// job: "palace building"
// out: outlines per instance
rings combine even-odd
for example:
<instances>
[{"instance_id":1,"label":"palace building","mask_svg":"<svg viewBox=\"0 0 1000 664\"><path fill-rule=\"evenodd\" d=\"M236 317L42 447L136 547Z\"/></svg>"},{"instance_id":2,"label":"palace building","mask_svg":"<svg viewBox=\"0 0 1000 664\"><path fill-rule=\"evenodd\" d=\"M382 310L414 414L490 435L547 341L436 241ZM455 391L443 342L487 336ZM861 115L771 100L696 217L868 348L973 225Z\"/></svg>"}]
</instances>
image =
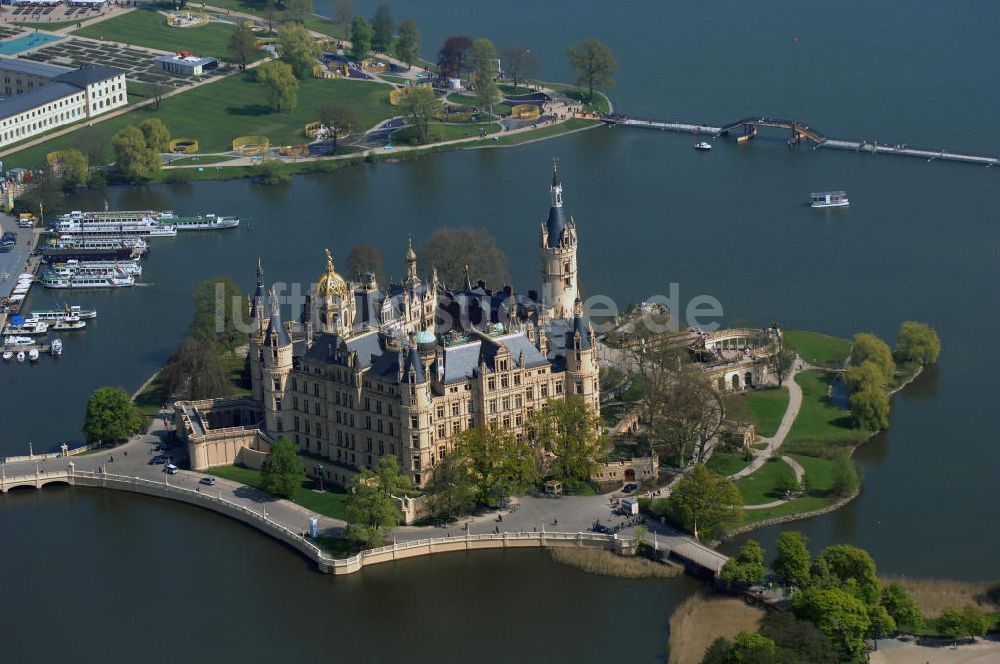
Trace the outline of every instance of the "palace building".
<instances>
[{"instance_id":1,"label":"palace building","mask_svg":"<svg viewBox=\"0 0 1000 664\"><path fill-rule=\"evenodd\" d=\"M298 444L311 469L334 483L345 484L361 469L374 466L380 457L392 454L417 487L426 486L435 466L452 450L456 433L473 427L498 426L524 436L527 419L550 400L576 396L598 411L600 388L593 330L583 317L577 282L577 236L575 220L564 211L562 186L554 168L549 213L540 230L541 291L519 295L510 286L494 289L467 274L462 284L441 284L435 269L426 282L418 276L417 257L411 245L406 250L406 279L382 290L372 274L353 284L336 271L331 253L326 251L326 263L296 322L283 321L275 294L266 292L263 271L258 263L257 288L249 306L253 330L249 344L252 390L250 398L177 403L175 417L180 435L188 443L192 467L198 469L263 455L270 441L284 436Z\"/></svg>"}]
</instances>

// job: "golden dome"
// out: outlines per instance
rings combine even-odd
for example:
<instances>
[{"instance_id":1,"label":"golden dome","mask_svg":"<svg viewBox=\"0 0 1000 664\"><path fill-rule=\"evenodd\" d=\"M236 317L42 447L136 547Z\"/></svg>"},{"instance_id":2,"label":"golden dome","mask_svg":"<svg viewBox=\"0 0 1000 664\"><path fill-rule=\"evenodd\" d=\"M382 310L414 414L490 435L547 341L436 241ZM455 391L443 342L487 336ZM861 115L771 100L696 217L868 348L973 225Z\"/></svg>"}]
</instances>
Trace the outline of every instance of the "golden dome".
<instances>
[{"instance_id":1,"label":"golden dome","mask_svg":"<svg viewBox=\"0 0 1000 664\"><path fill-rule=\"evenodd\" d=\"M325 298L335 296L343 298L348 296L348 288L347 283L344 278L335 271L332 256L330 251L326 248L326 270L319 278L316 285L316 293L318 297Z\"/></svg>"}]
</instances>

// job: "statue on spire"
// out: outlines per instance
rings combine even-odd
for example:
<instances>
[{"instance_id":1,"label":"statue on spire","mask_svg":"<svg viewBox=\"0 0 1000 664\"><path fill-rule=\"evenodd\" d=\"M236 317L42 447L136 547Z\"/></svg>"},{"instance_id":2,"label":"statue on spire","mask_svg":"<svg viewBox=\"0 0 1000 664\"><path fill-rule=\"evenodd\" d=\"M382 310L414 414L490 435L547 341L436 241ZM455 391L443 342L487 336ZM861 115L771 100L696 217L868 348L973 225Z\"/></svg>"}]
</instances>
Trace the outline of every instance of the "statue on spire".
<instances>
[{"instance_id":1,"label":"statue on spire","mask_svg":"<svg viewBox=\"0 0 1000 664\"><path fill-rule=\"evenodd\" d=\"M558 157L553 157L553 174L551 187L552 197L552 207L561 208L563 204L562 195L562 186L558 176Z\"/></svg>"}]
</instances>

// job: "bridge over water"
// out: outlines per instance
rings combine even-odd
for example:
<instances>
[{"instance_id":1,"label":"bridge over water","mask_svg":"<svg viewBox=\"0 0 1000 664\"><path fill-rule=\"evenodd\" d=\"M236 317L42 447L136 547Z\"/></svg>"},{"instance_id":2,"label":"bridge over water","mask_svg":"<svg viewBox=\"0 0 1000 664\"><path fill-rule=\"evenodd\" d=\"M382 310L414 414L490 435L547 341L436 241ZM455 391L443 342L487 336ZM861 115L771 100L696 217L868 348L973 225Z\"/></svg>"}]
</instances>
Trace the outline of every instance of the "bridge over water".
<instances>
[{"instance_id":1,"label":"bridge over water","mask_svg":"<svg viewBox=\"0 0 1000 664\"><path fill-rule=\"evenodd\" d=\"M875 155L890 155L920 158L929 161L951 161L988 166L1000 165L1000 156L980 155L953 151L912 148L905 144L893 144L851 139L833 139L800 121L758 116L743 118L722 126L661 121L653 119L639 119L621 115L606 116L603 121L610 126L620 125L717 137L722 137L737 134L737 143L750 142L762 128L773 128L791 132L787 142L790 147L802 143L810 143L816 148L847 150Z\"/></svg>"}]
</instances>

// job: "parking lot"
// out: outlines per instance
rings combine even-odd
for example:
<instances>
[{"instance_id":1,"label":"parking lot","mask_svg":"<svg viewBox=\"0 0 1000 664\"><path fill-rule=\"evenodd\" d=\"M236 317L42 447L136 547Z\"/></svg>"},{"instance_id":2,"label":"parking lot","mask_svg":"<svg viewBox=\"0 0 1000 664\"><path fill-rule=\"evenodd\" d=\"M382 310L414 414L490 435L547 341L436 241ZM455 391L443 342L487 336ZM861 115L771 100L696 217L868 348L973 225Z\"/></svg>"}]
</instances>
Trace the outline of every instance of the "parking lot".
<instances>
[{"instance_id":1,"label":"parking lot","mask_svg":"<svg viewBox=\"0 0 1000 664\"><path fill-rule=\"evenodd\" d=\"M32 236L30 229L17 229L16 218L3 213L0 217L0 233L13 232L17 238L14 249L8 252L0 252L0 298L8 297L16 284L17 277L22 271L30 253Z\"/></svg>"}]
</instances>

